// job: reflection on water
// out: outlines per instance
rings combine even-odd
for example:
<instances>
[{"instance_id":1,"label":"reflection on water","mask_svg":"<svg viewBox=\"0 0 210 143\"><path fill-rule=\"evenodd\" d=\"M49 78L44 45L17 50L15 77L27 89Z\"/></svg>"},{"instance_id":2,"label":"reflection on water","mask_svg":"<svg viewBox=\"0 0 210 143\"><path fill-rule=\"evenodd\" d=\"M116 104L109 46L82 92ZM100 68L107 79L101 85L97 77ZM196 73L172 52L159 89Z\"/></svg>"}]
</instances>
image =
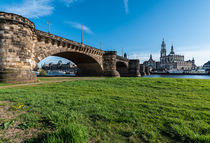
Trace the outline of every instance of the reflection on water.
<instances>
[{"instance_id":1,"label":"reflection on water","mask_svg":"<svg viewBox=\"0 0 210 143\"><path fill-rule=\"evenodd\" d=\"M161 75L156 74L155 75L143 76L146 77L158 77L173 78L178 78L193 79L210 79L210 75L163 75L159 74Z\"/></svg>"}]
</instances>

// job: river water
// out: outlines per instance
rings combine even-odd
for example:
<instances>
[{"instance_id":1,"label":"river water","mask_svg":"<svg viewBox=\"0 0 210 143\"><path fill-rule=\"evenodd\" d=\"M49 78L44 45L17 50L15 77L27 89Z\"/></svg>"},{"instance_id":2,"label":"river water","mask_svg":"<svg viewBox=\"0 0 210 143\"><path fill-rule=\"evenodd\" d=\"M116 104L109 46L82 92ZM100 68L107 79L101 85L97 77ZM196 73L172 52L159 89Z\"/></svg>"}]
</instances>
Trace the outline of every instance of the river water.
<instances>
[{"instance_id":1,"label":"river water","mask_svg":"<svg viewBox=\"0 0 210 143\"><path fill-rule=\"evenodd\" d=\"M151 77L156 78L157 77L172 78L178 78L193 79L210 79L210 75L163 75L159 74L161 75L157 74L153 74L155 75L143 76L146 77Z\"/></svg>"},{"instance_id":2,"label":"river water","mask_svg":"<svg viewBox=\"0 0 210 143\"><path fill-rule=\"evenodd\" d=\"M147 78L148 77L156 78L158 77L171 78L178 78L193 79L210 79L210 75L171 75L157 74L152 74L154 75L145 76L143 76ZM68 74L56 72L51 72L47 73L47 76L65 76L63 77L68 76L75 76L75 74ZM38 75L38 73L35 74Z\"/></svg>"}]
</instances>

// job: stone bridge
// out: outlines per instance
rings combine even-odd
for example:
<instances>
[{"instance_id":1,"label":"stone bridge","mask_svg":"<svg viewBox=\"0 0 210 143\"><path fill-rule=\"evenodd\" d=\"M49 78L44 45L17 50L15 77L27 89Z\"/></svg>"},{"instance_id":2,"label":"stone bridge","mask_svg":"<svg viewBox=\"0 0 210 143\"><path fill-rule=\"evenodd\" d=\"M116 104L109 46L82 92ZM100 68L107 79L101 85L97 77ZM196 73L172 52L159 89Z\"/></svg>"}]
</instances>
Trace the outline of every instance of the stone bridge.
<instances>
[{"instance_id":1,"label":"stone bridge","mask_svg":"<svg viewBox=\"0 0 210 143\"><path fill-rule=\"evenodd\" d=\"M140 76L140 69L139 60L133 60L118 56L116 51L105 51L83 44L70 40L51 34L40 31L35 29L35 25L30 20L19 15L14 14L10 13L0 12L0 82L32 82L36 81L36 76L33 71L34 68L40 61L49 56L57 56L65 58L70 60L76 64L80 69L80 76L107 76L112 77L129 76L136 77Z\"/></svg>"}]
</instances>

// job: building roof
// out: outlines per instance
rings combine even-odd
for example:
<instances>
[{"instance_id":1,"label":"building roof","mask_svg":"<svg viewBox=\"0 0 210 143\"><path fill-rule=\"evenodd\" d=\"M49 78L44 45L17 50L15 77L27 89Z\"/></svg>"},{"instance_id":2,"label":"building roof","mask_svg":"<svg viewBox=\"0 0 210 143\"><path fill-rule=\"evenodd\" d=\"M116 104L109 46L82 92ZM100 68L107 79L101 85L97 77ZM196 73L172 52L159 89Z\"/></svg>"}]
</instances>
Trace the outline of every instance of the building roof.
<instances>
[{"instance_id":1,"label":"building roof","mask_svg":"<svg viewBox=\"0 0 210 143\"><path fill-rule=\"evenodd\" d=\"M210 61L208 61L208 62L203 65L205 66L209 66L210 65Z\"/></svg>"}]
</instances>

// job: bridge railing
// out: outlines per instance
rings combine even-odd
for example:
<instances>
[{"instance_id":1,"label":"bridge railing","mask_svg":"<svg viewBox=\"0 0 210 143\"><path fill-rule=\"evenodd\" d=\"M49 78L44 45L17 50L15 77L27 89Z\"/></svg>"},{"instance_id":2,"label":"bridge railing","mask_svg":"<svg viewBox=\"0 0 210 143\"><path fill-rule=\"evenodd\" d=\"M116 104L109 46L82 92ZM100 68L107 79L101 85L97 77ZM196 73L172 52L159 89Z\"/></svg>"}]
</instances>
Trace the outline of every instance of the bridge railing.
<instances>
[{"instance_id":1,"label":"bridge railing","mask_svg":"<svg viewBox=\"0 0 210 143\"><path fill-rule=\"evenodd\" d=\"M13 13L8 13L0 11L0 19L4 20L11 21L18 23L25 24L23 25L28 25L29 27L34 28L35 26L33 22L26 18L21 16L22 15L18 15Z\"/></svg>"},{"instance_id":2,"label":"bridge railing","mask_svg":"<svg viewBox=\"0 0 210 143\"><path fill-rule=\"evenodd\" d=\"M43 37L41 36L46 37L49 39L58 40L56 41L64 42L68 44L72 44L78 46L80 46L93 49L102 53L104 53L104 51L100 49L87 45L79 43L80 42L75 42L75 41L64 38L53 34L48 33L38 30L36 30L36 33L37 35Z\"/></svg>"}]
</instances>

